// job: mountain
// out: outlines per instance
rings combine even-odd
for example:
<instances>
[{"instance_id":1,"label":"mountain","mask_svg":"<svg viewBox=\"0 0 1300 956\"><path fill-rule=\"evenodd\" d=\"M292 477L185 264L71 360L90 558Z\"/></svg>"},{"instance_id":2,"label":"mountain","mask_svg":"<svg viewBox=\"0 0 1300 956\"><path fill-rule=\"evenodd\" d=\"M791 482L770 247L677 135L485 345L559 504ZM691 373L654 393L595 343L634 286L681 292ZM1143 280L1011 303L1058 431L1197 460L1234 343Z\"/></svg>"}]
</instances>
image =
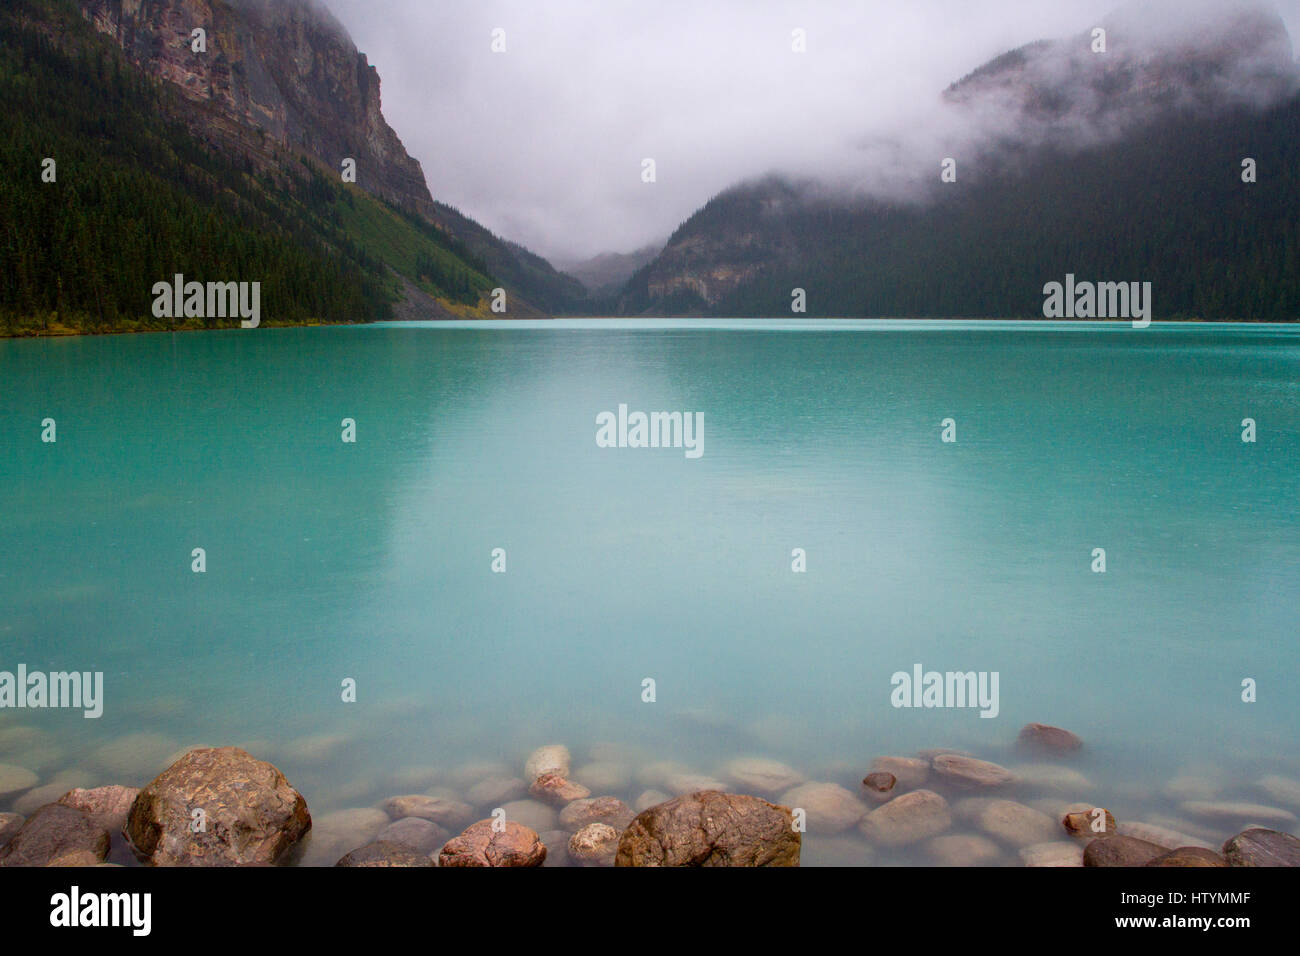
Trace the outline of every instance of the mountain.
<instances>
[{"instance_id":1,"label":"mountain","mask_svg":"<svg viewBox=\"0 0 1300 956\"><path fill-rule=\"evenodd\" d=\"M662 251L667 242L662 240L627 253L617 253L609 252L585 259L568 261L560 263L566 274L576 277L594 296L606 296L617 293L636 271L650 262Z\"/></svg>"},{"instance_id":2,"label":"mountain","mask_svg":"<svg viewBox=\"0 0 1300 956\"><path fill-rule=\"evenodd\" d=\"M1275 10L1253 0L1227 0L1213 5L1156 2L1125 7L1103 21L1108 50L1094 54L1092 33L1030 44L996 58L950 86L941 97L953 152L916 159L914 167L934 170L919 187L900 173L896 189L865 194L827 183L776 174L726 190L682 224L656 259L631 277L618 302L624 314L790 315L793 289L804 288L809 316L905 316L1042 317L1043 285L1071 273L1094 281L1152 281L1156 318L1297 319L1300 309L1300 80L1289 35ZM940 158L959 156L957 182L940 182ZM1244 158L1258 161L1258 182L1242 182Z\"/></svg>"},{"instance_id":3,"label":"mountain","mask_svg":"<svg viewBox=\"0 0 1300 956\"><path fill-rule=\"evenodd\" d=\"M431 197L421 169L381 114L379 76L333 17L314 0L6 0L0 11L0 157L8 169L33 172L0 180L0 222L9 225L0 247L0 330L11 334L235 324L230 320L158 320L151 315L152 285L177 273L198 281L260 281L267 324L488 316L492 289L505 287L510 317L535 316L567 307L586 292L578 282ZM43 182L40 165L47 157L57 161L56 182ZM356 183L344 182L343 161L356 160ZM205 49L195 51L193 29L204 29Z\"/></svg>"}]
</instances>

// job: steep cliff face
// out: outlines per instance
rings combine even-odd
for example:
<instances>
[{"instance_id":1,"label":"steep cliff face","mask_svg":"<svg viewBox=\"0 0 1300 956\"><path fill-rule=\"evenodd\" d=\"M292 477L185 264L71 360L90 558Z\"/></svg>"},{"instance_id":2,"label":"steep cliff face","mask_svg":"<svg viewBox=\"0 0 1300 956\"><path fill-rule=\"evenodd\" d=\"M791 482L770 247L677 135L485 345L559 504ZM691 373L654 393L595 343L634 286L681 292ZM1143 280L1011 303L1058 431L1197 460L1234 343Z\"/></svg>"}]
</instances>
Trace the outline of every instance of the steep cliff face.
<instances>
[{"instance_id":1,"label":"steep cliff face","mask_svg":"<svg viewBox=\"0 0 1300 956\"><path fill-rule=\"evenodd\" d=\"M312 156L335 171L346 157L356 159L358 186L397 205L432 218L433 204L420 164L410 156L381 113L379 73L356 48L341 25L315 0L77 0L83 13L99 31L114 38L131 61L149 73L175 85L190 100L207 108L185 118L207 128L206 133L256 156L265 154L268 143ZM206 31L206 53L193 50L193 30Z\"/></svg>"}]
</instances>

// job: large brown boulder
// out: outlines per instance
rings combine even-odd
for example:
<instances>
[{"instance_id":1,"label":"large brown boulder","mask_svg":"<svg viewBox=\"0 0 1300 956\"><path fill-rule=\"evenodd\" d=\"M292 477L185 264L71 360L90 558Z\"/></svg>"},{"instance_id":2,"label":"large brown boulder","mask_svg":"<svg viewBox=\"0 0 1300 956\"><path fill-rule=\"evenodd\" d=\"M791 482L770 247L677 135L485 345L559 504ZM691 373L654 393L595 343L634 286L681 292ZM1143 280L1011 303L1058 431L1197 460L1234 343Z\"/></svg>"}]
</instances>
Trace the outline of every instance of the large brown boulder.
<instances>
[{"instance_id":1,"label":"large brown boulder","mask_svg":"<svg viewBox=\"0 0 1300 956\"><path fill-rule=\"evenodd\" d=\"M87 814L74 808L57 804L49 804L37 810L0 851L0 867L40 867L74 859L82 865L92 865L104 861L110 848L110 833Z\"/></svg>"},{"instance_id":2,"label":"large brown boulder","mask_svg":"<svg viewBox=\"0 0 1300 956\"><path fill-rule=\"evenodd\" d=\"M439 867L539 867L546 860L547 850L536 832L520 823L506 820L503 825L494 826L496 820L486 819L475 823L445 845L439 853Z\"/></svg>"},{"instance_id":3,"label":"large brown boulder","mask_svg":"<svg viewBox=\"0 0 1300 956\"><path fill-rule=\"evenodd\" d=\"M229 866L270 865L280 862L311 827L311 818L305 801L276 767L234 747L191 749L139 792L129 814L125 833L137 855L145 862L162 866Z\"/></svg>"},{"instance_id":4,"label":"large brown boulder","mask_svg":"<svg viewBox=\"0 0 1300 956\"><path fill-rule=\"evenodd\" d=\"M1291 867L1300 866L1300 838L1290 834L1269 829L1256 827L1248 829L1230 838L1223 844L1223 854L1230 866L1281 867Z\"/></svg>"},{"instance_id":5,"label":"large brown boulder","mask_svg":"<svg viewBox=\"0 0 1300 956\"><path fill-rule=\"evenodd\" d=\"M752 796L707 790L684 795L645 810L625 830L620 840L615 861L615 866L798 866L802 835L794 829L792 810Z\"/></svg>"}]
</instances>

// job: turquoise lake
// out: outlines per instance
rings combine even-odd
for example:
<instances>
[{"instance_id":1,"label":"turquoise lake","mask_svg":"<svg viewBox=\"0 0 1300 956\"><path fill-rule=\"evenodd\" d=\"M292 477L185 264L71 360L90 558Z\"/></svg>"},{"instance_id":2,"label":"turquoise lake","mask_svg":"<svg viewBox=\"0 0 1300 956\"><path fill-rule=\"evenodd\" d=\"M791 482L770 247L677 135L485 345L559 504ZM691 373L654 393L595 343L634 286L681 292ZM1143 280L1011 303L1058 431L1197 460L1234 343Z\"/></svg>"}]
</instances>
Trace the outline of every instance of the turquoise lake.
<instances>
[{"instance_id":1,"label":"turquoise lake","mask_svg":"<svg viewBox=\"0 0 1300 956\"><path fill-rule=\"evenodd\" d=\"M1166 786L1177 777L1216 781L1221 798L1272 805L1254 783L1264 775L1300 776L1300 328L1254 325L949 322L604 321L353 326L0 342L0 669L103 671L104 716L49 710L0 711L0 762L31 768L45 785L143 784L187 745L240 744L280 767L320 816L474 776L466 765L503 764L515 775L534 746L564 742L578 764L621 762L635 778L617 793L630 803L654 780L639 769L666 760L709 778L734 756L765 756L853 790L875 756L952 746L1007 765L1032 762L1013 749L1020 726L1036 720L1074 730L1086 749L1071 765L1090 780L1073 798L1102 801L1119 817L1180 822L1212 843L1236 828L1188 818ZM924 669L999 673L999 710L991 720L972 708L894 708L890 675ZM703 450L597 447L597 415L623 404L632 410L703 413ZM807 836L806 862L925 862L856 848L854 835ZM40 440L44 419L56 420L57 442ZM344 679L357 681L356 703L341 700ZM1257 681L1257 701L1242 702L1244 679ZM806 573L792 572L792 550L806 552ZM355 420L356 442L341 441L343 419ZM957 441L941 441L941 421L952 418ZM193 549L205 549L206 572L192 571ZM1242 442L1245 418L1256 422L1256 442ZM505 573L492 572L495 548L505 549ZM1093 572L1095 548L1105 549L1106 573Z\"/></svg>"}]
</instances>

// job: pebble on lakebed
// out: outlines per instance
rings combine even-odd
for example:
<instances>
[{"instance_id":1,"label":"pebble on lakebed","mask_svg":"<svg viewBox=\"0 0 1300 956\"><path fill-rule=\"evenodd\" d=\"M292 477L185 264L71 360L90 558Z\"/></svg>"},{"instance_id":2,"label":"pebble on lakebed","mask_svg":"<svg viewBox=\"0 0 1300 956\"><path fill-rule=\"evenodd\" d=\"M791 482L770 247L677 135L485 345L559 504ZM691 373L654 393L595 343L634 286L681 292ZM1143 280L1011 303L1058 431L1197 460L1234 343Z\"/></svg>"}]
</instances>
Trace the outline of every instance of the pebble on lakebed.
<instances>
[{"instance_id":1,"label":"pebble on lakebed","mask_svg":"<svg viewBox=\"0 0 1300 956\"><path fill-rule=\"evenodd\" d=\"M577 770L568 746L549 744L535 749L519 764L473 762L457 768L413 767L384 777L394 794L370 806L335 809L312 820L304 799L277 768L236 747L194 748L180 753L142 789L120 785L97 786L72 767L45 778L17 763L0 764L0 866L102 866L112 847L130 847L146 865L239 865L277 863L348 867L727 866L798 866L806 850L809 863L845 865L925 863L947 866L1114 867L1300 866L1300 838L1284 831L1296 823L1297 781L1277 774L1233 779L1223 768L1183 768L1162 787L1116 787L1112 794L1127 820L1092 801L1106 793L1075 768L1047 762L1006 767L975 753L943 748L912 755L883 755L856 767L850 761L803 769L760 755L738 756L709 771L614 745L589 748ZM1078 737L1062 728L1030 723L1014 742L1014 749L1071 758L1083 749ZM189 833L189 805L209 806L216 832ZM124 738L152 756L163 741L140 733ZM335 801L354 799L336 789Z\"/></svg>"}]
</instances>

